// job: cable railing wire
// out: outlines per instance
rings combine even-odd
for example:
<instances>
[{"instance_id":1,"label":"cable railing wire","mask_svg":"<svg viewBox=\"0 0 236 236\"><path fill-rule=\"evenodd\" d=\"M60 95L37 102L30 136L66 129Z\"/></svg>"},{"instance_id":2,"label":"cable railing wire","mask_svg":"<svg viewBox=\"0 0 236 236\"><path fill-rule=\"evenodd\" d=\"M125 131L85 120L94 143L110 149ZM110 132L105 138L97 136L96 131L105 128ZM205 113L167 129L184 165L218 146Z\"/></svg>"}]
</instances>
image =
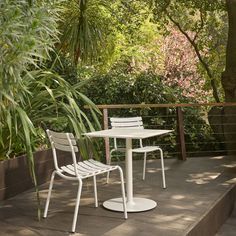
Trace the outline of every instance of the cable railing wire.
<instances>
[{"instance_id":1,"label":"cable railing wire","mask_svg":"<svg viewBox=\"0 0 236 236\"><path fill-rule=\"evenodd\" d=\"M175 131L168 136L151 138L150 139L150 143L163 147L164 151L168 153L168 155L180 155L179 147L181 144L179 140L178 131L177 108L181 108L183 115L183 129L187 156L196 155L198 154L202 156L220 153L226 153L226 145L235 143L234 140L230 141L226 141L224 138L225 135L235 135L236 133L230 130L232 128L236 125L236 118L234 122L225 122L225 119L231 119L236 117L236 114L229 115L223 114L208 114L208 113L212 107L236 106L236 103L220 103L218 104L214 103L210 104L146 104L146 108L144 103L143 105L137 104L114 105L97 106L101 109L108 109L109 117L116 116L124 117L131 116L142 116L145 128L154 129L171 129ZM236 151L232 148L231 151ZM226 127L228 131L226 132ZM167 108L169 109L162 109Z\"/></svg>"}]
</instances>

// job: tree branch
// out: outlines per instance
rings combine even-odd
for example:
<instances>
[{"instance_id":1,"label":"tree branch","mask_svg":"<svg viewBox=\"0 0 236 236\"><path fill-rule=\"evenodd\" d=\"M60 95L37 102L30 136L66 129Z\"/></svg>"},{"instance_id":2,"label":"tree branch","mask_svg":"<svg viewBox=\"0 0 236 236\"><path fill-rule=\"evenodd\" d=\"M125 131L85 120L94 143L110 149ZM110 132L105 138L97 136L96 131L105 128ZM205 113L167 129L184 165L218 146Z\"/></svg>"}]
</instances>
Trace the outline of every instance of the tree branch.
<instances>
[{"instance_id":1,"label":"tree branch","mask_svg":"<svg viewBox=\"0 0 236 236\"><path fill-rule=\"evenodd\" d=\"M204 25L203 15L201 11L200 10L200 15L201 23L197 30L195 35L193 39L193 42L195 42L201 30L203 29Z\"/></svg>"}]
</instances>

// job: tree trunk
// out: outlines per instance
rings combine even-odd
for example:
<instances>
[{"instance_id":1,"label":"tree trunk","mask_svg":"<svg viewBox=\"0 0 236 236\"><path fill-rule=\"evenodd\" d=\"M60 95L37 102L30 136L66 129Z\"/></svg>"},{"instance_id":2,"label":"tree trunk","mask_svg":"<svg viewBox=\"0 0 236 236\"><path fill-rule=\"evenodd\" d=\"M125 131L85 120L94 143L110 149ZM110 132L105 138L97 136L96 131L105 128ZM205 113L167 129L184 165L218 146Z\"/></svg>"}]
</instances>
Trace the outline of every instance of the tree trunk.
<instances>
[{"instance_id":1,"label":"tree trunk","mask_svg":"<svg viewBox=\"0 0 236 236\"><path fill-rule=\"evenodd\" d=\"M227 9L228 15L228 39L226 51L226 66L225 70L222 74L222 83L225 93L225 101L228 102L236 102L236 50L236 0L226 0Z\"/></svg>"},{"instance_id":2,"label":"tree trunk","mask_svg":"<svg viewBox=\"0 0 236 236\"><path fill-rule=\"evenodd\" d=\"M236 0L226 0L226 3L228 15L228 39L226 51L226 66L225 70L222 74L221 82L225 93L225 102L236 102ZM225 115L224 120L224 126L226 145L229 154L236 154L236 107L225 107L224 110Z\"/></svg>"}]
</instances>

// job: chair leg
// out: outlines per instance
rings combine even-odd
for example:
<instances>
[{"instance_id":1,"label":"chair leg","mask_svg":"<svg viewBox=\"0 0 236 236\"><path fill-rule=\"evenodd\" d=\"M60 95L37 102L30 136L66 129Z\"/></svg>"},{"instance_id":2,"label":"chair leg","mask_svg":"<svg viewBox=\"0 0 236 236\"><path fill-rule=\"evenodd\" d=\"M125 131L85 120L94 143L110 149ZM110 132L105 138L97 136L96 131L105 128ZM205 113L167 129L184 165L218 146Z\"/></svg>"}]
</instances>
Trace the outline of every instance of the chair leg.
<instances>
[{"instance_id":1,"label":"chair leg","mask_svg":"<svg viewBox=\"0 0 236 236\"><path fill-rule=\"evenodd\" d=\"M112 164L111 163L111 159L112 151L110 152L110 156L107 162L108 165ZM107 173L107 178L106 182L108 185L109 181L110 171L108 172Z\"/></svg>"},{"instance_id":2,"label":"chair leg","mask_svg":"<svg viewBox=\"0 0 236 236\"><path fill-rule=\"evenodd\" d=\"M96 180L96 176L93 176L94 190L94 195L95 203L95 207L98 207L98 203L97 192L97 187Z\"/></svg>"},{"instance_id":3,"label":"chair leg","mask_svg":"<svg viewBox=\"0 0 236 236\"><path fill-rule=\"evenodd\" d=\"M143 180L145 180L146 164L146 160L147 154L145 151L144 156L143 169Z\"/></svg>"},{"instance_id":4,"label":"chair leg","mask_svg":"<svg viewBox=\"0 0 236 236\"><path fill-rule=\"evenodd\" d=\"M44 211L43 218L46 218L47 216L48 209L50 201L52 188L53 188L54 176L55 178L56 171L52 171L54 172L52 173L49 187L47 198L45 207Z\"/></svg>"},{"instance_id":5,"label":"chair leg","mask_svg":"<svg viewBox=\"0 0 236 236\"><path fill-rule=\"evenodd\" d=\"M123 201L124 217L126 219L128 218L127 214L126 199L125 194L124 181L123 172L121 168L122 167L117 166L118 169L120 173L121 185L122 197Z\"/></svg>"},{"instance_id":6,"label":"chair leg","mask_svg":"<svg viewBox=\"0 0 236 236\"><path fill-rule=\"evenodd\" d=\"M161 164L162 172L163 186L164 190L166 187L165 174L164 165L163 152L161 148L159 148L159 149L161 156Z\"/></svg>"},{"instance_id":7,"label":"chair leg","mask_svg":"<svg viewBox=\"0 0 236 236\"><path fill-rule=\"evenodd\" d=\"M106 182L108 185L109 181L110 171L108 172L107 173L107 180Z\"/></svg>"},{"instance_id":8,"label":"chair leg","mask_svg":"<svg viewBox=\"0 0 236 236\"><path fill-rule=\"evenodd\" d=\"M76 226L76 225L78 214L80 200L82 188L82 181L83 180L79 179L79 185L77 194L77 198L75 208L73 220L72 227L72 231L74 234Z\"/></svg>"}]
</instances>

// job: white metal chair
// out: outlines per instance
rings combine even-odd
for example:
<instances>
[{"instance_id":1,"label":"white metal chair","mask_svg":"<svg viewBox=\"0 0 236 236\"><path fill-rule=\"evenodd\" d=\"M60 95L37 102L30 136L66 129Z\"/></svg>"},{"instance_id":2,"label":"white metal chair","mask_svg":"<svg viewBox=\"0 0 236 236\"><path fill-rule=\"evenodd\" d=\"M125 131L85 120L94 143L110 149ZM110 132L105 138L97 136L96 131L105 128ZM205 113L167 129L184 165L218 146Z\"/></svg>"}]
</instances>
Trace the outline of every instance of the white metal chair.
<instances>
[{"instance_id":1,"label":"white metal chair","mask_svg":"<svg viewBox=\"0 0 236 236\"><path fill-rule=\"evenodd\" d=\"M89 177L93 177L94 189L95 207L98 207L97 191L96 182L96 175L109 172L114 170L118 170L120 174L121 184L121 188L123 200L124 217L127 219L127 215L125 193L123 175L122 169L118 165L114 166L106 165L100 162L91 159L83 161L77 162L75 153L79 151L73 133L58 133L53 131L47 130L47 132L52 148L53 157L55 169L52 174L51 177L48 194L47 198L43 217L46 219L54 180L56 174L64 179L69 180L78 181L78 187L77 198L75 206L73 221L72 226L72 232L75 232L76 225L79 207L81 193L82 187L82 180ZM57 151L56 153L57 148L59 150L66 151L71 153L72 160L72 164L64 166L58 166Z\"/></svg>"},{"instance_id":2,"label":"white metal chair","mask_svg":"<svg viewBox=\"0 0 236 236\"><path fill-rule=\"evenodd\" d=\"M140 147L132 149L132 152L137 153L144 153L143 172L143 181L145 178L147 153L156 151L160 151L161 163L162 172L163 188L166 188L165 173L164 166L163 153L162 149L158 146L143 146L142 139L139 140L139 145ZM114 118L110 118L111 127L112 129L125 128L140 129L144 129L143 124L142 117L136 117L122 118L118 118L112 117ZM110 164L111 163L112 153L116 151L123 152L125 152L125 148L121 148L117 146L117 141L115 137L114 140L114 147L110 152L110 160L108 160L108 164ZM108 172L107 179L107 183L109 178L109 174Z\"/></svg>"}]
</instances>

